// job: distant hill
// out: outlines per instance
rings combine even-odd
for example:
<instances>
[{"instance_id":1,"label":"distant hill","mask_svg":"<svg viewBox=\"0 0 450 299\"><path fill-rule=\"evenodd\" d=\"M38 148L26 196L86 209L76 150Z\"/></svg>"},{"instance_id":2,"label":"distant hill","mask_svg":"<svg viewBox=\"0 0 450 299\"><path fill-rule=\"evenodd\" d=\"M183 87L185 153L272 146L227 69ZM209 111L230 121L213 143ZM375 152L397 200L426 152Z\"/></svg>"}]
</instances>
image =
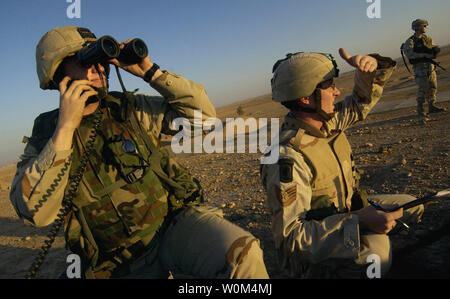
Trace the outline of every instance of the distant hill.
<instances>
[{"instance_id":1,"label":"distant hill","mask_svg":"<svg viewBox=\"0 0 450 299\"><path fill-rule=\"evenodd\" d=\"M226 106L222 107L216 109L218 118L225 121L225 118L250 117L259 118L282 117L286 114L288 110L278 103L273 102L270 94L264 95L236 102ZM384 94L381 101L386 101L397 100L415 97L417 89L414 80L414 76L408 72L401 57L395 59L397 63L396 69L385 87ZM437 70L438 82L438 91L450 90L450 45L441 47L441 52L437 60L443 67L449 70L446 72L438 68ZM352 92L353 85L354 71L350 71L342 74L335 80L336 86L340 89L341 94L336 101L340 101ZM237 112L238 107L241 107L241 116ZM411 65L409 66L412 72Z\"/></svg>"}]
</instances>

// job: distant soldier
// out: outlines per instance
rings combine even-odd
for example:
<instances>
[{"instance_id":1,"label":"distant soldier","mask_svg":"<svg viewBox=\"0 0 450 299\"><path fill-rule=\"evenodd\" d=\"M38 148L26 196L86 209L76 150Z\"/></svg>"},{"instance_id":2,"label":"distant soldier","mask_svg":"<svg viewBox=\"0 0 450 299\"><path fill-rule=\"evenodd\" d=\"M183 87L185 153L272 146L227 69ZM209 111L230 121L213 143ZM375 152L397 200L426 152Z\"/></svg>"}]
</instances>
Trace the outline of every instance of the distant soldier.
<instances>
[{"instance_id":1,"label":"distant soldier","mask_svg":"<svg viewBox=\"0 0 450 299\"><path fill-rule=\"evenodd\" d=\"M442 112L446 109L436 106L437 80L436 73L436 66L432 63L432 59L434 59L439 52L439 47L435 45L430 36L424 34L427 30L428 22L423 19L417 19L412 22L412 30L416 31L412 36L408 38L402 47L405 54L408 58L413 67L416 82L418 86L417 101L417 111L420 118L424 121L429 120L424 108L425 101L428 101L428 113Z\"/></svg>"},{"instance_id":2,"label":"distant soldier","mask_svg":"<svg viewBox=\"0 0 450 299\"><path fill-rule=\"evenodd\" d=\"M307 278L360 277L366 274L367 259L374 253L379 257L381 277L389 270L391 262L391 247L387 233L392 230L399 220L416 222L423 212L423 206L387 213L376 209L368 203L367 194L357 186L359 176L354 163L350 145L344 131L365 118L381 97L384 85L393 72L395 63L392 59L375 54L350 56L341 48L341 56L356 69L353 93L335 105L334 100L341 93L332 80L338 76L337 64L330 54L318 53L301 53L291 54L274 65L272 82L272 97L290 110L280 131L279 158L278 163L262 165L261 170L262 181L267 193L267 201L272 220L272 230L281 265L293 276ZM401 204L415 199L411 196L403 194L389 195L370 195L370 199L389 205Z\"/></svg>"}]
</instances>

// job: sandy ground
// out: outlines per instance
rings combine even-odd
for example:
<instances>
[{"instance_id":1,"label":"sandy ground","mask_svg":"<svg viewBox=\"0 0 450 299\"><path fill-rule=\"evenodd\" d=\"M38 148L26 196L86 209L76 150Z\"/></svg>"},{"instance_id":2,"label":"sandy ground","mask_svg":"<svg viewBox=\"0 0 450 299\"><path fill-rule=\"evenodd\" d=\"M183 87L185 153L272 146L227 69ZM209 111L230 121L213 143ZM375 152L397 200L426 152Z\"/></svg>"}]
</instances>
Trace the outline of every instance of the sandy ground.
<instances>
[{"instance_id":1,"label":"sandy ground","mask_svg":"<svg viewBox=\"0 0 450 299\"><path fill-rule=\"evenodd\" d=\"M417 197L450 187L449 173L450 125L450 112L432 114L432 120L424 126L417 121L415 107L402 107L396 110L383 109L380 113L372 114L363 122L347 131L352 145L356 162L363 173L361 185L371 193L407 193ZM285 274L279 268L270 229L270 217L264 208L265 195L259 176L259 154L178 154L177 159L191 170L192 174L200 180L209 203L223 208L226 218L247 229L260 239L268 272L272 278L286 278ZM394 253L394 264L389 278L409 277L420 278L450 277L450 200L441 200L427 204L422 222L391 237ZM49 228L35 228L18 218L9 200L9 188L15 172L15 164L0 168L0 278L23 278L43 243ZM240 105L245 112L244 117L282 117L286 111L278 104L270 102L270 96L266 95L218 109L218 116L223 119L236 116L236 108ZM414 84L401 63L387 87L385 95L379 105L392 101L391 109L402 100L414 100L415 90ZM60 233L37 277L42 278L57 278L65 269L67 252L64 247L64 240ZM450 87L448 73L438 72L440 93L445 98ZM342 76L343 93L350 91L352 73ZM450 54L443 58L445 67L450 68ZM440 104L450 110L450 102L446 101Z\"/></svg>"},{"instance_id":2,"label":"sandy ground","mask_svg":"<svg viewBox=\"0 0 450 299\"><path fill-rule=\"evenodd\" d=\"M432 120L424 126L417 120L415 106L403 109L370 115L366 120L349 129L347 133L352 146L356 164L362 173L361 186L371 194L409 194L418 198L450 187L449 168L450 140L447 135L450 130L450 112L432 114ZM183 161L200 180L210 203L216 204L224 209L226 218L248 229L256 236L261 239L264 250L266 265L272 278L286 278L285 274L279 269L271 233L271 219L265 208L265 194L259 177L259 154L233 154L219 155L183 154ZM389 278L435 278L450 277L450 203L448 199L428 203L421 223L412 226L409 231L403 230L391 236L394 253L394 264ZM450 108L450 102L443 102L442 106Z\"/></svg>"}]
</instances>

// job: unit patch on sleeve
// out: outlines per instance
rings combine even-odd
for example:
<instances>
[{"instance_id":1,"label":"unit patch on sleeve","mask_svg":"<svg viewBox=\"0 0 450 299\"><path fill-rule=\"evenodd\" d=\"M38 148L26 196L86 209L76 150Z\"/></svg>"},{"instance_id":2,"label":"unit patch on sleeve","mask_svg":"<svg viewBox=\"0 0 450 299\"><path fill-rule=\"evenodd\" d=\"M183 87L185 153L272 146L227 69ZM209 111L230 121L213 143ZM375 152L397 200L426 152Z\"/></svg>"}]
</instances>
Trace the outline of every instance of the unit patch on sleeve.
<instances>
[{"instance_id":1,"label":"unit patch on sleeve","mask_svg":"<svg viewBox=\"0 0 450 299\"><path fill-rule=\"evenodd\" d=\"M292 182L293 178L293 168L294 160L290 158L281 158L283 159L279 159L279 171L280 181L284 183L287 183Z\"/></svg>"}]
</instances>

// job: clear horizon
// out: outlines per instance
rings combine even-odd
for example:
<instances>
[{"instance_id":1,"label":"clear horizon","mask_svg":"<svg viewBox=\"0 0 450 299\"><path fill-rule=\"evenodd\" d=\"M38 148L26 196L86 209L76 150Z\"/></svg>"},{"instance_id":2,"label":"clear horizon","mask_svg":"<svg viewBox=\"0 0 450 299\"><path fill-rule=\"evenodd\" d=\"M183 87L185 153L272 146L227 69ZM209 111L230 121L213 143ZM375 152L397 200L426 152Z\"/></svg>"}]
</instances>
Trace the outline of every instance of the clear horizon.
<instances>
[{"instance_id":1,"label":"clear horizon","mask_svg":"<svg viewBox=\"0 0 450 299\"><path fill-rule=\"evenodd\" d=\"M2 121L0 135L2 146L0 152L0 166L16 162L24 147L21 141L23 136L30 136L34 120L38 114L57 108L59 99L56 91L43 91L39 89L35 63L35 47L42 35L54 27L73 25L90 28L98 37L109 34L121 41L138 36L147 43L151 59L163 68L180 74L189 79L203 84L214 106L218 108L240 101L270 93L271 68L274 62L290 52L307 51L331 52L343 73L350 70L339 56L338 48L343 47L351 54L377 52L395 59L400 57L399 46L412 34L411 21L417 18L426 18L430 24L428 33L436 43L442 46L450 44L450 21L446 16L450 10L450 0L421 1L417 0L401 0L393 1L381 0L381 18L369 19L365 11L370 4L365 0L334 1L264 0L239 0L217 1L198 0L184 1L179 0L155 1L81 0L81 18L69 19L66 12L71 3L64 0L49 0L33 1L17 0L12 2L2 2L0 16L2 41L3 66L1 73L3 96L0 120ZM154 95L159 94L142 81L121 71L127 90L139 88L139 92ZM121 90L113 70L111 74L111 90Z\"/></svg>"}]
</instances>

